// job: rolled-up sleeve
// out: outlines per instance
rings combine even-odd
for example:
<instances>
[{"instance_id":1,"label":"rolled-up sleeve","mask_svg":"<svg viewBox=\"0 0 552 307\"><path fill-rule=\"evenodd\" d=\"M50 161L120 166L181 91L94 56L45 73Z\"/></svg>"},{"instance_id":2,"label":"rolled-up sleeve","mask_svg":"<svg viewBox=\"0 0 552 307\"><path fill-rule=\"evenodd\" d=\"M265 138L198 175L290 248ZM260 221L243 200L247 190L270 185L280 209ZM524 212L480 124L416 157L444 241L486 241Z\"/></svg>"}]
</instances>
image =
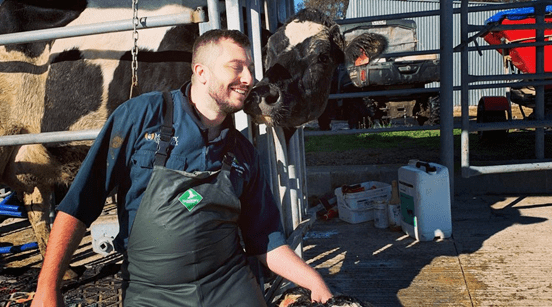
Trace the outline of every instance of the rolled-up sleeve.
<instances>
[{"instance_id":1,"label":"rolled-up sleeve","mask_svg":"<svg viewBox=\"0 0 552 307\"><path fill-rule=\"evenodd\" d=\"M280 216L280 212L266 178L265 172L261 169L260 162L257 155L255 155L256 159L250 170L252 176L251 180L247 183L240 199L242 203L242 211L240 219L240 225L245 246L246 252L251 255L257 255L264 254L286 243Z\"/></svg>"}]
</instances>

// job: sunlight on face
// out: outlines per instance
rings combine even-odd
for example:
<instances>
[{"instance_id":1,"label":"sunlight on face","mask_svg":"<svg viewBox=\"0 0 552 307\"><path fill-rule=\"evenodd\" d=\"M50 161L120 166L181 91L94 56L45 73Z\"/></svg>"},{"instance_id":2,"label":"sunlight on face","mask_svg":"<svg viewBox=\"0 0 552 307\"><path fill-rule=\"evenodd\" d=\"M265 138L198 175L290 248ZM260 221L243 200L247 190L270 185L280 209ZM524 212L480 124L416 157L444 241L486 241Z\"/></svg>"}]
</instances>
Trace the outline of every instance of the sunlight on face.
<instances>
[{"instance_id":1,"label":"sunlight on face","mask_svg":"<svg viewBox=\"0 0 552 307\"><path fill-rule=\"evenodd\" d=\"M243 48L229 39L224 39L219 44L215 54L211 55L218 57L209 64L210 76L208 86L209 94L223 113L228 114L234 113L242 109L246 98L253 84L251 51Z\"/></svg>"}]
</instances>

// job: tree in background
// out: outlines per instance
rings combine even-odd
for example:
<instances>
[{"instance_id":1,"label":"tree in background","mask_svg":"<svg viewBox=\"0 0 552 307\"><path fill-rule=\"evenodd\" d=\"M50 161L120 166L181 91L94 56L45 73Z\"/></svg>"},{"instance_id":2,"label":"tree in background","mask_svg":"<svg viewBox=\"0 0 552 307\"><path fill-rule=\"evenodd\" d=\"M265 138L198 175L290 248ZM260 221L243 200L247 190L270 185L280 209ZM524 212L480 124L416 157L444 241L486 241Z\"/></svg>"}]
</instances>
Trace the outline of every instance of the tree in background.
<instances>
[{"instance_id":1,"label":"tree in background","mask_svg":"<svg viewBox=\"0 0 552 307\"><path fill-rule=\"evenodd\" d=\"M297 11L304 8L315 8L323 12L327 15L335 19L345 19L347 9L349 4L349 0L303 0L303 2L297 5Z\"/></svg>"}]
</instances>

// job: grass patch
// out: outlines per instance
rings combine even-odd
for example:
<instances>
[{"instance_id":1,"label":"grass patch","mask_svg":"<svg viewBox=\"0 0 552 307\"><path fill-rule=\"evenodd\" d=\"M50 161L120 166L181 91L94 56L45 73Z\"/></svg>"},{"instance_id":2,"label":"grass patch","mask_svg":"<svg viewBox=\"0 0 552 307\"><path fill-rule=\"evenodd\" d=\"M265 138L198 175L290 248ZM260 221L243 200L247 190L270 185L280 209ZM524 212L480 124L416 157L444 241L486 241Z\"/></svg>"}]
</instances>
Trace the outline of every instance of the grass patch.
<instances>
[{"instance_id":1,"label":"grass patch","mask_svg":"<svg viewBox=\"0 0 552 307\"><path fill-rule=\"evenodd\" d=\"M305 138L305 153L324 152L342 152L366 149L406 150L417 148L421 148L438 151L441 145L439 130L419 130L415 131L403 131L372 133L364 133L349 135L309 136ZM510 131L505 138L501 139L482 141L477 133L470 133L469 148L470 158L474 161L493 161L535 159L535 133L533 129L524 131ZM552 159L552 133L546 131L544 144L545 150L545 159ZM454 129L454 146L455 156L459 157L461 145L461 129Z\"/></svg>"},{"instance_id":2,"label":"grass patch","mask_svg":"<svg viewBox=\"0 0 552 307\"><path fill-rule=\"evenodd\" d=\"M424 147L432 149L438 149L440 145L440 130L421 130L419 131L397 131L391 132L369 133L342 135L318 136L309 136L305 138L305 152L322 152L341 151L371 148L391 149L401 147ZM460 129L456 129L453 134L460 135Z\"/></svg>"}]
</instances>

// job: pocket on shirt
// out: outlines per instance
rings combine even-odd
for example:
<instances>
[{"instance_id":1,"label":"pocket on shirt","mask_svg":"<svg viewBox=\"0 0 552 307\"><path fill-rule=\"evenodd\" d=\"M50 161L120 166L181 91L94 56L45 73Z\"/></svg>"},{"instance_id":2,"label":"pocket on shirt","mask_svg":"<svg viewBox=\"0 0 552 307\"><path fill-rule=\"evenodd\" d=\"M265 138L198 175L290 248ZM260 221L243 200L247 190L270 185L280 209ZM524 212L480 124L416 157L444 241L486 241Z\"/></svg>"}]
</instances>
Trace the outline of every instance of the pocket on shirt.
<instances>
[{"instance_id":1,"label":"pocket on shirt","mask_svg":"<svg viewBox=\"0 0 552 307\"><path fill-rule=\"evenodd\" d=\"M141 168L151 169L153 168L155 152L154 152L147 150L141 150L143 151L138 151L133 154L131 159L133 166Z\"/></svg>"}]
</instances>

